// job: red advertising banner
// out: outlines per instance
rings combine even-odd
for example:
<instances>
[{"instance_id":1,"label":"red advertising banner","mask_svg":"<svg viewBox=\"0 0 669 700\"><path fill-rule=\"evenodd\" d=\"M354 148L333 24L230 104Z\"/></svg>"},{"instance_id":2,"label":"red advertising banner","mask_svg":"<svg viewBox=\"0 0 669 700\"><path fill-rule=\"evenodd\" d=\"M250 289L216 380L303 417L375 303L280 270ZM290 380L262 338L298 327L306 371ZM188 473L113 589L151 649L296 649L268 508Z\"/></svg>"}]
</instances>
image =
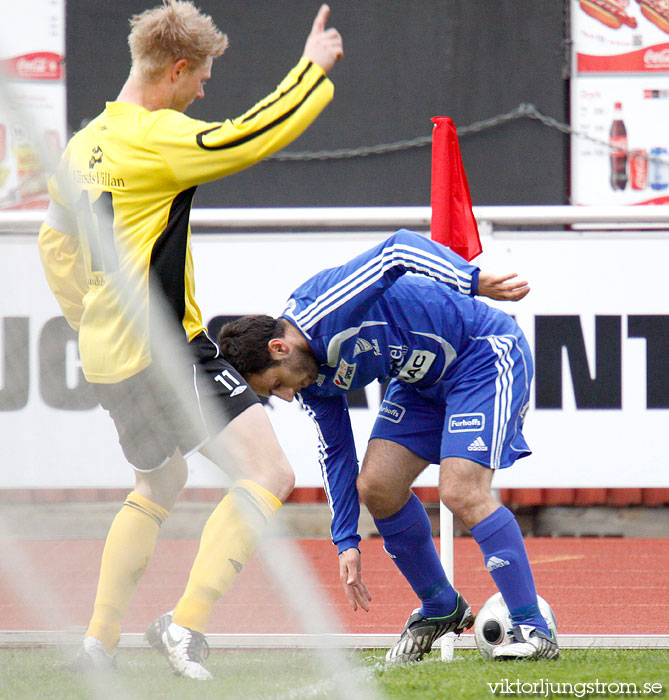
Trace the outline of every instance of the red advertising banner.
<instances>
[{"instance_id":1,"label":"red advertising banner","mask_svg":"<svg viewBox=\"0 0 669 700\"><path fill-rule=\"evenodd\" d=\"M66 102L64 62L65 40L64 20L65 10L64 0L21 0L3 20L0 28L0 209L46 208L48 202L47 183L48 169L66 142Z\"/></svg>"},{"instance_id":2,"label":"red advertising banner","mask_svg":"<svg viewBox=\"0 0 669 700\"><path fill-rule=\"evenodd\" d=\"M576 73L605 73L669 71L669 0L573 0L572 5L572 23Z\"/></svg>"}]
</instances>

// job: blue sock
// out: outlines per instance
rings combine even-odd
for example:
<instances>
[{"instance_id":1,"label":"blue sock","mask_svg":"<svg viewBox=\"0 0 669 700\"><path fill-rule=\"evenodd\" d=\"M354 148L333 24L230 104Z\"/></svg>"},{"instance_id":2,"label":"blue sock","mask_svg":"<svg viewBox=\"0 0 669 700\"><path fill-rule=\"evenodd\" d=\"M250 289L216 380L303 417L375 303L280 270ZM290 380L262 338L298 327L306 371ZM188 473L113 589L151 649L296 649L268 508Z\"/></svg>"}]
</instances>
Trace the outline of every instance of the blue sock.
<instances>
[{"instance_id":1,"label":"blue sock","mask_svg":"<svg viewBox=\"0 0 669 700\"><path fill-rule=\"evenodd\" d=\"M471 534L478 544L483 554L485 564L507 605L514 625L521 624L533 626L548 634L547 625L539 609L534 581L520 529L513 513L504 506L500 506L496 511L475 526L471 528Z\"/></svg>"},{"instance_id":2,"label":"blue sock","mask_svg":"<svg viewBox=\"0 0 669 700\"><path fill-rule=\"evenodd\" d=\"M457 593L453 588L446 576L433 540L429 518L420 500L413 493L405 506L392 516L374 521L384 541L384 547L423 604L419 612L426 617L442 617L450 614L455 610L457 602Z\"/></svg>"}]
</instances>

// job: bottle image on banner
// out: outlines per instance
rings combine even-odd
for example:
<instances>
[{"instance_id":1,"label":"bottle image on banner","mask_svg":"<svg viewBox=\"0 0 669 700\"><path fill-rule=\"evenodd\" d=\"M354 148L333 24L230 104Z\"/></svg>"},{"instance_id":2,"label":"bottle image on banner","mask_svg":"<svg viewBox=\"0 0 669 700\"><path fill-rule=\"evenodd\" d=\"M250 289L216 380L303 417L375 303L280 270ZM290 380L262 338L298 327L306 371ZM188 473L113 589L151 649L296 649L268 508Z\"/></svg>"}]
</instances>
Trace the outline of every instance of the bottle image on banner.
<instances>
[{"instance_id":1,"label":"bottle image on banner","mask_svg":"<svg viewBox=\"0 0 669 700\"><path fill-rule=\"evenodd\" d=\"M662 147L656 147L651 149L650 153L649 170L649 179L650 187L654 190L666 190L669 186L669 171L668 152L666 148Z\"/></svg>"},{"instance_id":2,"label":"bottle image on banner","mask_svg":"<svg viewBox=\"0 0 669 700\"><path fill-rule=\"evenodd\" d=\"M611 148L610 157L610 182L612 190L624 190L627 184L628 177L627 172L627 135L626 128L622 116L622 106L619 102L614 104L614 115L610 130L610 144Z\"/></svg>"}]
</instances>

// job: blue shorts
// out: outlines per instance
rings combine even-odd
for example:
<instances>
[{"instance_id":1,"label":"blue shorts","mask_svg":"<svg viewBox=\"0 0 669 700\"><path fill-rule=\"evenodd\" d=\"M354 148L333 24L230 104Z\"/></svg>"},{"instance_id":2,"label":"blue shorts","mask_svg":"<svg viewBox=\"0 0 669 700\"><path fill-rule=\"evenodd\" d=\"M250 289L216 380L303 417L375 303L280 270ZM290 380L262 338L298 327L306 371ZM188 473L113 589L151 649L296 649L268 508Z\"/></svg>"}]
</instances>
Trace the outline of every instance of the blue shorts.
<instances>
[{"instance_id":1,"label":"blue shorts","mask_svg":"<svg viewBox=\"0 0 669 700\"><path fill-rule=\"evenodd\" d=\"M438 463L446 457L464 458L493 469L509 468L517 459L532 454L522 434L522 426L529 404L529 393L533 372L533 366L530 349L523 335L494 335L473 339L469 351L457 360L440 383L427 389L417 389L413 385L393 379L389 384L370 438L386 439L400 444L430 463Z\"/></svg>"}]
</instances>

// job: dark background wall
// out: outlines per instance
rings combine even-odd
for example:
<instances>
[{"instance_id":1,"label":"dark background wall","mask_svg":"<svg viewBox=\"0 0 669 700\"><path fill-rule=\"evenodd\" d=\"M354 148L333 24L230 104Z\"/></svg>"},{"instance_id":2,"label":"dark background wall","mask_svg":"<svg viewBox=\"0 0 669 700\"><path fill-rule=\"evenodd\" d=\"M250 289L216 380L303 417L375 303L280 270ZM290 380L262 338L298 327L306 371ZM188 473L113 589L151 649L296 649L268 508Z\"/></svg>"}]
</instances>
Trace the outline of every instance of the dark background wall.
<instances>
[{"instance_id":1,"label":"dark background wall","mask_svg":"<svg viewBox=\"0 0 669 700\"><path fill-rule=\"evenodd\" d=\"M343 36L346 58L329 74L335 84L335 99L304 135L285 151L313 151L356 148L413 139L430 135L432 116L450 116L458 128L514 109L522 102L534 103L540 111L565 123L568 114L565 45L565 2L504 0L331 0L331 22ZM430 198L430 145L380 155L306 162L265 161L249 170L199 188L194 206L316 206L427 205ZM215 64L205 100L197 100L188 113L195 117L214 120L238 116L272 90L299 58L319 3L303 0L195 0L230 37L231 47ZM564 134L526 117L459 138L474 205L567 203L568 140ZM73 131L103 109L105 100L115 99L129 71L128 17L157 4L158 0L98 2L67 0L67 59L68 123Z\"/></svg>"}]
</instances>

